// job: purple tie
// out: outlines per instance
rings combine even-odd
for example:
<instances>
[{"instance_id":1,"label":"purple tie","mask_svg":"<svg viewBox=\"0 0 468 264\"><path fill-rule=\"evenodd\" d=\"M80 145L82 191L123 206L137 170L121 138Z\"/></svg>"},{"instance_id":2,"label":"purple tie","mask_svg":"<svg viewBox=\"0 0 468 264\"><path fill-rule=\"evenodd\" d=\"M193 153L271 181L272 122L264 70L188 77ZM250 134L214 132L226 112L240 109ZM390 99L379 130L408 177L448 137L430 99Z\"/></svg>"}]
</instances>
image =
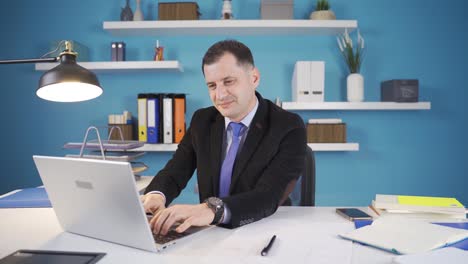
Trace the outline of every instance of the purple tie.
<instances>
[{"instance_id":1,"label":"purple tie","mask_svg":"<svg viewBox=\"0 0 468 264\"><path fill-rule=\"evenodd\" d=\"M232 141L221 168L220 179L219 197L225 197L229 195L229 190L231 182L233 167L236 157L238 150L241 137L245 127L242 123L238 123L230 122L229 125L232 131Z\"/></svg>"}]
</instances>

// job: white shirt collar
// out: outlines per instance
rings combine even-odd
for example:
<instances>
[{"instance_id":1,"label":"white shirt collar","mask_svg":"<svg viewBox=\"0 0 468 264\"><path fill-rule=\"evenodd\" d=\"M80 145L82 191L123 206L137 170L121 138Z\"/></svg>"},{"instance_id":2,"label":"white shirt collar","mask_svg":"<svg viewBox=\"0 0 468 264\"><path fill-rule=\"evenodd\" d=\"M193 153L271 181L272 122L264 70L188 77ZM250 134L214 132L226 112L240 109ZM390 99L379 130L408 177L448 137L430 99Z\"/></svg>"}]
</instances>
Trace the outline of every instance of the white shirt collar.
<instances>
[{"instance_id":1,"label":"white shirt collar","mask_svg":"<svg viewBox=\"0 0 468 264\"><path fill-rule=\"evenodd\" d=\"M258 98L255 98L256 100L255 106L254 107L240 122L248 128L250 125L254 117L259 105ZM232 120L227 117L224 117L225 123L225 128L226 130L230 122L232 122Z\"/></svg>"}]
</instances>

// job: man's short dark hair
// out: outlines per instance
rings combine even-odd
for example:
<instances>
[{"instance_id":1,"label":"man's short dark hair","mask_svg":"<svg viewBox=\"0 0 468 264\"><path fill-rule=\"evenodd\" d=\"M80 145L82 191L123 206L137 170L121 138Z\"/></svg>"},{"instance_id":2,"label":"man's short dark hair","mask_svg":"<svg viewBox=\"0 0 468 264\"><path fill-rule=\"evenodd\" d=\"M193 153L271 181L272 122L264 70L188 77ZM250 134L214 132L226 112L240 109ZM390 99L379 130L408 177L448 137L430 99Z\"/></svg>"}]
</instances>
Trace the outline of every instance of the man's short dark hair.
<instances>
[{"instance_id":1,"label":"man's short dark hair","mask_svg":"<svg viewBox=\"0 0 468 264\"><path fill-rule=\"evenodd\" d=\"M225 53L229 53L233 55L237 60L238 65L249 65L254 66L254 62L252 54L249 48L244 44L236 40L229 39L227 40L220 41L214 44L208 49L203 58L202 63L202 72L204 73L203 67L206 65L210 65L218 61Z\"/></svg>"}]
</instances>

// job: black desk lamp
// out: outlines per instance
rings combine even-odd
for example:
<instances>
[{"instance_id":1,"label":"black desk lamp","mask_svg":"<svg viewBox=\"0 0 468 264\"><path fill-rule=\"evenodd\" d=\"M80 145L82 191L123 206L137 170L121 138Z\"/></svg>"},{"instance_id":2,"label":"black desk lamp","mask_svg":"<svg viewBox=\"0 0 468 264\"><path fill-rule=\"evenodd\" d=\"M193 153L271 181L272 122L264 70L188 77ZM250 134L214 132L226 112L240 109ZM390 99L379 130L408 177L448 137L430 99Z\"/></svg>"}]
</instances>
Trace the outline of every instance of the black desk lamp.
<instances>
[{"instance_id":1,"label":"black desk lamp","mask_svg":"<svg viewBox=\"0 0 468 264\"><path fill-rule=\"evenodd\" d=\"M73 51L71 42L65 40L65 50L60 53L58 57L53 57L33 59L4 60L0 60L0 64L29 63L56 62L60 60L60 64L46 72L42 75L39 82L39 86L36 92L37 96L46 100L58 102L78 102L93 99L101 95L103 91L95 74L76 63L76 59L77 53ZM60 42L58 49L63 42Z\"/></svg>"}]
</instances>

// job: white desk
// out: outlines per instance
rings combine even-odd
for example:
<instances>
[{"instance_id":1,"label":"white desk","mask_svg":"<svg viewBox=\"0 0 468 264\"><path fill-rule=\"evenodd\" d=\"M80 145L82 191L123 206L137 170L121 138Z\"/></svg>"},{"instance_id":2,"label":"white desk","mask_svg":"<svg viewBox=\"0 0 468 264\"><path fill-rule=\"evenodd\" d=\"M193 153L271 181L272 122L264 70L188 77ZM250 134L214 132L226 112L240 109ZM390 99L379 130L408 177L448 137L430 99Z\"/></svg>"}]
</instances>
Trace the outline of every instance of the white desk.
<instances>
[{"instance_id":1,"label":"white desk","mask_svg":"<svg viewBox=\"0 0 468 264\"><path fill-rule=\"evenodd\" d=\"M143 194L146 188L152 180L155 177L153 176L142 176L137 180L136 181L136 186L140 194ZM22 189L17 189L10 192L0 195L0 198L2 198L13 194L20 191ZM43 186L39 186L38 188L43 188Z\"/></svg>"},{"instance_id":2,"label":"white desk","mask_svg":"<svg viewBox=\"0 0 468 264\"><path fill-rule=\"evenodd\" d=\"M355 228L352 223L337 215L332 207L281 207L274 215L260 221L232 230L216 227L196 235L192 238L170 247L159 253L152 253L78 235L63 232L51 208L33 209L0 209L0 258L5 256L19 249L37 249L105 252L108 254L98 263L152 263L191 263L306 263L353 263L358 264L373 263L391 263L393 254L357 244L338 238L337 233L350 231ZM274 233L278 236L268 256L262 258L259 253Z\"/></svg>"}]
</instances>

